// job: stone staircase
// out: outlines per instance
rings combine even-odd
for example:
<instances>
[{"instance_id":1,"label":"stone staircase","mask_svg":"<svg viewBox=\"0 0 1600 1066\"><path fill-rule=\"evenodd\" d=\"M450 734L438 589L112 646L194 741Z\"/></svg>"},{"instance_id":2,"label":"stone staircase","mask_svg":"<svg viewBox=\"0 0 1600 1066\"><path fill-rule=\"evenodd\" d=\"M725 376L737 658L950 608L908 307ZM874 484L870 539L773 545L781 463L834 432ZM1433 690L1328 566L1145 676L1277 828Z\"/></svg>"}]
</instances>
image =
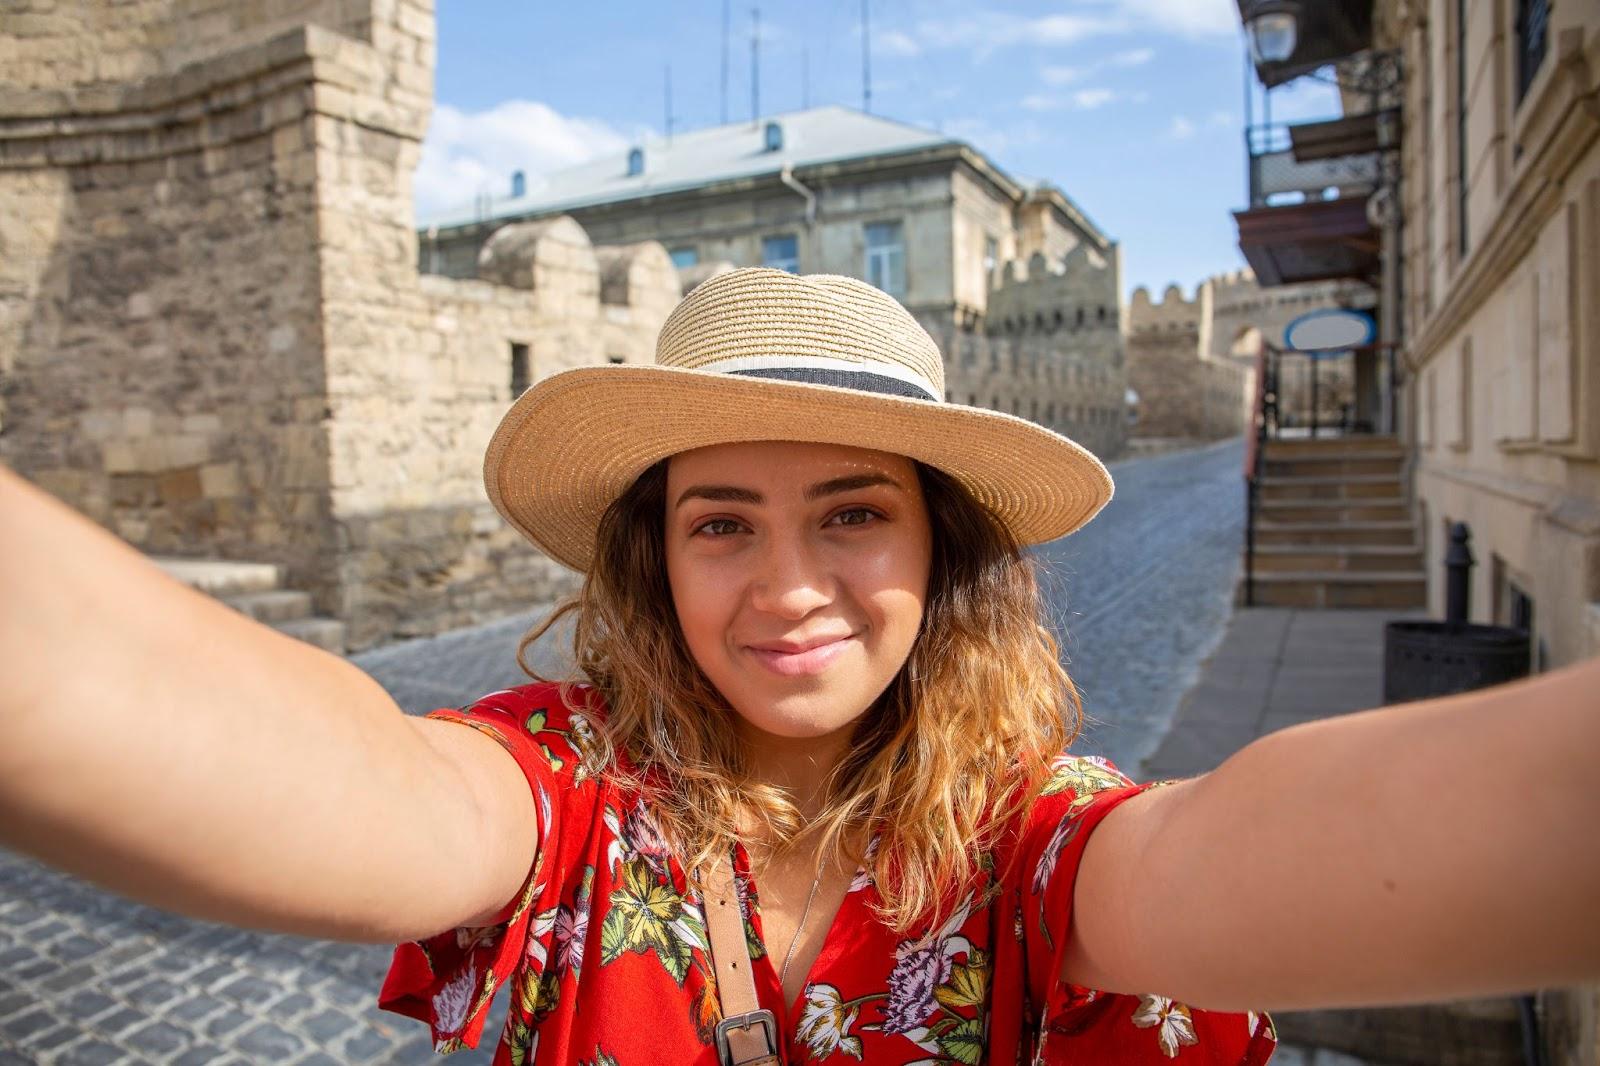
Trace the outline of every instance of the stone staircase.
<instances>
[{"instance_id":1,"label":"stone staircase","mask_svg":"<svg viewBox=\"0 0 1600 1066\"><path fill-rule=\"evenodd\" d=\"M1355 436L1337 438L1272 440L1265 443L1255 526L1254 587L1255 605L1324 608L1419 608L1425 606L1425 583L1421 550L1400 473L1404 453L1393 437Z\"/></svg>"},{"instance_id":2,"label":"stone staircase","mask_svg":"<svg viewBox=\"0 0 1600 1066\"><path fill-rule=\"evenodd\" d=\"M196 589L213 596L229 606L281 632L337 654L344 654L344 623L336 619L314 616L311 596L307 592L284 588L282 568L273 564L218 560L201 560L158 557L151 559L171 576Z\"/></svg>"}]
</instances>

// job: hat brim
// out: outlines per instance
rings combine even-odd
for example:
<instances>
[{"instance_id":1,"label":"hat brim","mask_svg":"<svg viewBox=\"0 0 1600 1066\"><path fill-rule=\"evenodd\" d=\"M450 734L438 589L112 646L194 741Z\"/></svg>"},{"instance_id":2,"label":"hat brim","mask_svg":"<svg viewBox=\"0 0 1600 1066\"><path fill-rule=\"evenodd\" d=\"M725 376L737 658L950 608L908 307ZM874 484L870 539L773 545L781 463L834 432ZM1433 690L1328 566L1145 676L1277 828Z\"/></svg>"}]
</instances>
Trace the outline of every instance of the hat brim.
<instances>
[{"instance_id":1,"label":"hat brim","mask_svg":"<svg viewBox=\"0 0 1600 1066\"><path fill-rule=\"evenodd\" d=\"M1022 545L1041 543L1066 535L1086 524L1111 498L1114 484L1104 465L1083 446L1023 418L973 407L880 395L847 388L650 365L612 365L564 370L532 386L511 406L491 438L483 466L488 498L511 525L555 560L582 573L591 565L597 529L604 511L643 471L662 458L704 446L751 441L792 441L837 444L906 455L950 474L1007 525Z\"/></svg>"}]
</instances>

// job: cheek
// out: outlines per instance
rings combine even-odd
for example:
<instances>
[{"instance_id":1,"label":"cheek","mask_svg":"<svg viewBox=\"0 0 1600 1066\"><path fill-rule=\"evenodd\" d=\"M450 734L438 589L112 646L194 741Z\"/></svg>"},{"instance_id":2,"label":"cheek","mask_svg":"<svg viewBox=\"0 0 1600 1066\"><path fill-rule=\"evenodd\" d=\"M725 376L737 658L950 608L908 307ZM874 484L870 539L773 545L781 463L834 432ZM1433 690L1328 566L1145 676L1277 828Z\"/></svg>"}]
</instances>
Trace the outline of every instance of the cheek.
<instances>
[{"instance_id":1,"label":"cheek","mask_svg":"<svg viewBox=\"0 0 1600 1066\"><path fill-rule=\"evenodd\" d=\"M667 567L669 587L679 624L690 650L703 668L706 651L719 643L734 610L733 598L728 591L735 586L724 573L720 575L680 553L669 553Z\"/></svg>"}]
</instances>

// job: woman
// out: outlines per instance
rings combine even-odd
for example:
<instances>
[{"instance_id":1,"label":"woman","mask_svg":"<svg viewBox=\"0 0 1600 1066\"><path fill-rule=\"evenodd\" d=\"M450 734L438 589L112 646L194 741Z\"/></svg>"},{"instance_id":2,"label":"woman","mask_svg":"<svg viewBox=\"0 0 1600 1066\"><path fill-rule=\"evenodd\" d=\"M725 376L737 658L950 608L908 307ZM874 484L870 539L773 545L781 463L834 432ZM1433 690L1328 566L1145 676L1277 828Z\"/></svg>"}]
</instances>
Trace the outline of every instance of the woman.
<instances>
[{"instance_id":1,"label":"woman","mask_svg":"<svg viewBox=\"0 0 1600 1066\"><path fill-rule=\"evenodd\" d=\"M858 281L748 269L708 280L663 326L656 367L597 367L555 375L519 398L489 445L485 481L500 513L547 553L587 574L576 613L575 650L589 684L533 684L411 720L349 665L283 640L155 577L112 540L5 477L0 557L13 605L0 612L0 651L15 665L0 710L0 839L124 892L209 919L352 940L400 942L380 1003L429 1022L441 1051L478 1042L491 996L508 982L513 1005L496 1063L787 1062L1266 1061L1274 1039L1260 1008L1387 1003L1521 990L1600 974L1600 854L1584 841L1600 800L1586 757L1600 742L1596 662L1506 689L1317 723L1263 738L1205 777L1141 789L1098 760L1062 756L1078 714L1019 547L1077 529L1110 497L1106 471L1077 445L1017 418L943 404L939 350L897 303Z\"/></svg>"}]
</instances>

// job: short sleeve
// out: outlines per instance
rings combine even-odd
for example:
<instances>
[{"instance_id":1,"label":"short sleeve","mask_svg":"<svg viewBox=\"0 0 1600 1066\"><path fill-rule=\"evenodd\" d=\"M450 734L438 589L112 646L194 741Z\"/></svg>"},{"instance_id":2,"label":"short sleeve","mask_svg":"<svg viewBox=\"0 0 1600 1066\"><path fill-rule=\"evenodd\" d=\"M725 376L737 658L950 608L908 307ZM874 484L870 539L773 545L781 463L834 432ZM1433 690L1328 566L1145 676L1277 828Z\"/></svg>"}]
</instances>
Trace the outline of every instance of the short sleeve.
<instances>
[{"instance_id":1,"label":"short sleeve","mask_svg":"<svg viewBox=\"0 0 1600 1066\"><path fill-rule=\"evenodd\" d=\"M534 798L540 844L532 867L520 891L490 923L481 927L459 927L421 940L398 945L379 994L378 1007L429 1023L435 1050L446 1053L477 1046L496 990L507 983L522 959L536 902L549 886L550 859L559 851L560 790L572 775L559 773L575 761L552 749L545 736L552 705L560 707L554 686L530 686L492 694L464 708L433 711L427 718L458 722L487 734L511 754L526 777Z\"/></svg>"},{"instance_id":2,"label":"short sleeve","mask_svg":"<svg viewBox=\"0 0 1600 1066\"><path fill-rule=\"evenodd\" d=\"M1070 931L1077 872L1090 835L1109 813L1135 796L1168 782L1134 783L1104 758L1063 756L1055 761L1053 772L1029 820L1022 843L1022 927L1031 1000L1046 1005L1038 1017L1037 1045L1041 1062L1076 1061L1162 1062L1185 1052L1184 1061L1251 1066L1267 1062L1277 1044L1270 1017L1256 1012L1229 1013L1194 1009L1164 996L1109 993L1064 982L1059 978Z\"/></svg>"}]
</instances>

